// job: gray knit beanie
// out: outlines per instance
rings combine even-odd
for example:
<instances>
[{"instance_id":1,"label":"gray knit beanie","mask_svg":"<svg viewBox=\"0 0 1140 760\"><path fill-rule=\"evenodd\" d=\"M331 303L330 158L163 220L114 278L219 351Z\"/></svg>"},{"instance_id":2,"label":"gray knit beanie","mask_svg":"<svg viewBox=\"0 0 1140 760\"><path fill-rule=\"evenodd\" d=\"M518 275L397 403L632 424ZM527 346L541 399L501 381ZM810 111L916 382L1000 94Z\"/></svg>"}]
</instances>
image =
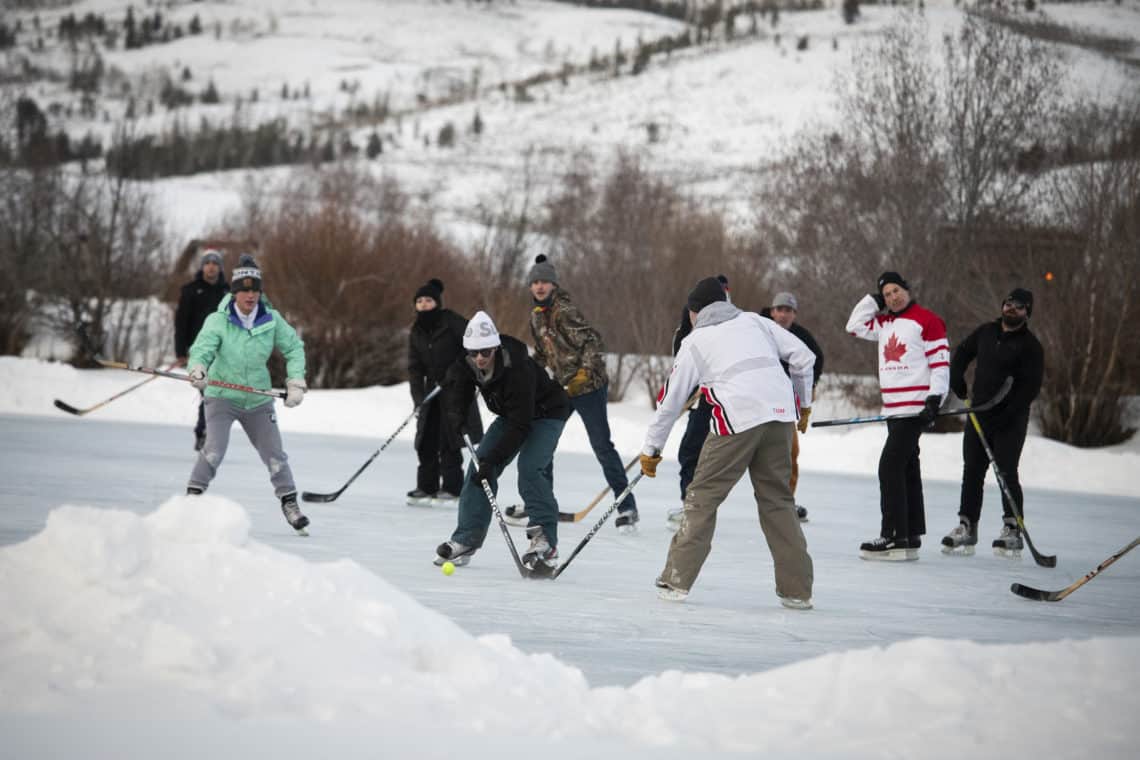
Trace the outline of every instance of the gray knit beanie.
<instances>
[{"instance_id":1,"label":"gray knit beanie","mask_svg":"<svg viewBox=\"0 0 1140 760\"><path fill-rule=\"evenodd\" d=\"M527 280L528 284L539 280L551 282L557 284L558 282L556 272L554 266L549 263L545 255L538 255L535 260L535 263L529 271Z\"/></svg>"}]
</instances>

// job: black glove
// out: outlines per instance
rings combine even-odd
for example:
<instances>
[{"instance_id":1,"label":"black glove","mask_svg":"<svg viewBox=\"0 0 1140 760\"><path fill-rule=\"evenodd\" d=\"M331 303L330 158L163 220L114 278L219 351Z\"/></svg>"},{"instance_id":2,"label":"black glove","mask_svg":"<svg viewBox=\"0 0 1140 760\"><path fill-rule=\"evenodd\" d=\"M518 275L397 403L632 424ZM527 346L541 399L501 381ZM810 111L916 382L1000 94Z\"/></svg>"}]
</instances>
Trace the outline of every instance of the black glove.
<instances>
[{"instance_id":1,"label":"black glove","mask_svg":"<svg viewBox=\"0 0 1140 760\"><path fill-rule=\"evenodd\" d=\"M486 460L482 460L476 469L475 476L478 481L486 480L489 484L493 482L496 476L496 466Z\"/></svg>"},{"instance_id":2,"label":"black glove","mask_svg":"<svg viewBox=\"0 0 1140 760\"><path fill-rule=\"evenodd\" d=\"M886 308L885 300L881 293L873 293L870 294L875 301L879 311L884 311Z\"/></svg>"},{"instance_id":3,"label":"black glove","mask_svg":"<svg viewBox=\"0 0 1140 760\"><path fill-rule=\"evenodd\" d=\"M941 398L937 395L930 395L926 398L924 408L919 414L919 418L922 423L925 430L932 430L941 404Z\"/></svg>"}]
</instances>

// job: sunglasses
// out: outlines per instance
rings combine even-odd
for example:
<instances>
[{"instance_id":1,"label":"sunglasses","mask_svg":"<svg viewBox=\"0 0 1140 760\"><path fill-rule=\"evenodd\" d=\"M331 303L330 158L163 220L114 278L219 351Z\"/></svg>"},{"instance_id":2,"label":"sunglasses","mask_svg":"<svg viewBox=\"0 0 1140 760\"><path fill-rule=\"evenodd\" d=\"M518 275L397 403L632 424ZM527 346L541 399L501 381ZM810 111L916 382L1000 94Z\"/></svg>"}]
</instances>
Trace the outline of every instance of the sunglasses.
<instances>
[{"instance_id":1,"label":"sunglasses","mask_svg":"<svg viewBox=\"0 0 1140 760\"><path fill-rule=\"evenodd\" d=\"M1008 306L1020 311L1025 311L1027 308L1026 304L1019 301L1013 300L1007 300L1003 302L1003 307Z\"/></svg>"},{"instance_id":2,"label":"sunglasses","mask_svg":"<svg viewBox=\"0 0 1140 760\"><path fill-rule=\"evenodd\" d=\"M494 353L496 348L487 348L483 349L466 350L466 355L470 358L475 358L476 356L480 356L484 358L490 358Z\"/></svg>"}]
</instances>

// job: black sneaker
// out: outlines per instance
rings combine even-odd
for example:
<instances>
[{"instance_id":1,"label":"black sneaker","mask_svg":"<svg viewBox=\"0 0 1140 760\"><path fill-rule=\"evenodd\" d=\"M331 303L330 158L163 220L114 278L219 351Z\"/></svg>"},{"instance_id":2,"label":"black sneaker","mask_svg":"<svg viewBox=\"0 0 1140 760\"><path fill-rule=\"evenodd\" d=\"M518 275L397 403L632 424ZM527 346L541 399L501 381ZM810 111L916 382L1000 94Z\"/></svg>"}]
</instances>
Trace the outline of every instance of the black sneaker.
<instances>
[{"instance_id":1,"label":"black sneaker","mask_svg":"<svg viewBox=\"0 0 1140 760\"><path fill-rule=\"evenodd\" d=\"M877 561L912 561L918 559L918 549L921 542L916 537L915 543L919 545L913 545L910 538L899 539L883 537L879 537L860 545L860 555L862 559Z\"/></svg>"},{"instance_id":2,"label":"black sneaker","mask_svg":"<svg viewBox=\"0 0 1140 760\"><path fill-rule=\"evenodd\" d=\"M639 520L638 510L635 508L628 510L619 512L615 525L619 532L625 534L637 533L637 524Z\"/></svg>"}]
</instances>

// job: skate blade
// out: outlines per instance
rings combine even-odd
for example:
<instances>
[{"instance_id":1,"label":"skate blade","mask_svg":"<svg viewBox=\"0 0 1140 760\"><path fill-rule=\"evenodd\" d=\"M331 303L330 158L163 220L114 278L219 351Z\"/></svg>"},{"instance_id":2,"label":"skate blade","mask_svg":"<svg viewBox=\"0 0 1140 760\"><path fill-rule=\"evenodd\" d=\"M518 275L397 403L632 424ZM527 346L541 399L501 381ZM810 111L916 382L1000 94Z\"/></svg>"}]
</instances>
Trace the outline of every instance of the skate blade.
<instances>
[{"instance_id":1,"label":"skate blade","mask_svg":"<svg viewBox=\"0 0 1140 760\"><path fill-rule=\"evenodd\" d=\"M416 498L418 499L408 498L406 504L413 507L428 507L432 505L433 498Z\"/></svg>"},{"instance_id":2,"label":"skate blade","mask_svg":"<svg viewBox=\"0 0 1140 760\"><path fill-rule=\"evenodd\" d=\"M446 499L434 498L430 500L430 506L441 507L456 507L458 503L458 498L450 499Z\"/></svg>"},{"instance_id":3,"label":"skate blade","mask_svg":"<svg viewBox=\"0 0 1140 760\"><path fill-rule=\"evenodd\" d=\"M917 561L919 557L917 549L896 549L884 552L874 552L861 550L860 555L862 559L870 561L903 562L910 561Z\"/></svg>"},{"instance_id":4,"label":"skate blade","mask_svg":"<svg viewBox=\"0 0 1140 760\"><path fill-rule=\"evenodd\" d=\"M658 598L665 601L678 602L684 601L687 597L689 592L681 589L667 588L658 587L656 591Z\"/></svg>"},{"instance_id":5,"label":"skate blade","mask_svg":"<svg viewBox=\"0 0 1140 760\"><path fill-rule=\"evenodd\" d=\"M309 537L310 535L306 528L302 527L300 528L296 528L295 531L296 535L302 537Z\"/></svg>"},{"instance_id":6,"label":"skate blade","mask_svg":"<svg viewBox=\"0 0 1140 760\"><path fill-rule=\"evenodd\" d=\"M994 556L1007 559L1021 559L1021 550L1013 550L994 547L993 550Z\"/></svg>"},{"instance_id":7,"label":"skate blade","mask_svg":"<svg viewBox=\"0 0 1140 760\"><path fill-rule=\"evenodd\" d=\"M965 545L956 547L948 546L943 546L941 550L943 554L950 556L974 556L976 548L975 546L966 546Z\"/></svg>"},{"instance_id":8,"label":"skate blade","mask_svg":"<svg viewBox=\"0 0 1140 760\"><path fill-rule=\"evenodd\" d=\"M465 554L455 558L445 558L436 554L433 560L433 565L440 566L450 561L456 568L463 567L469 564L471 558L471 554Z\"/></svg>"},{"instance_id":9,"label":"skate blade","mask_svg":"<svg viewBox=\"0 0 1140 760\"><path fill-rule=\"evenodd\" d=\"M624 525L617 527L617 532L622 535L636 535L638 532L638 528L636 523L628 525Z\"/></svg>"}]
</instances>

